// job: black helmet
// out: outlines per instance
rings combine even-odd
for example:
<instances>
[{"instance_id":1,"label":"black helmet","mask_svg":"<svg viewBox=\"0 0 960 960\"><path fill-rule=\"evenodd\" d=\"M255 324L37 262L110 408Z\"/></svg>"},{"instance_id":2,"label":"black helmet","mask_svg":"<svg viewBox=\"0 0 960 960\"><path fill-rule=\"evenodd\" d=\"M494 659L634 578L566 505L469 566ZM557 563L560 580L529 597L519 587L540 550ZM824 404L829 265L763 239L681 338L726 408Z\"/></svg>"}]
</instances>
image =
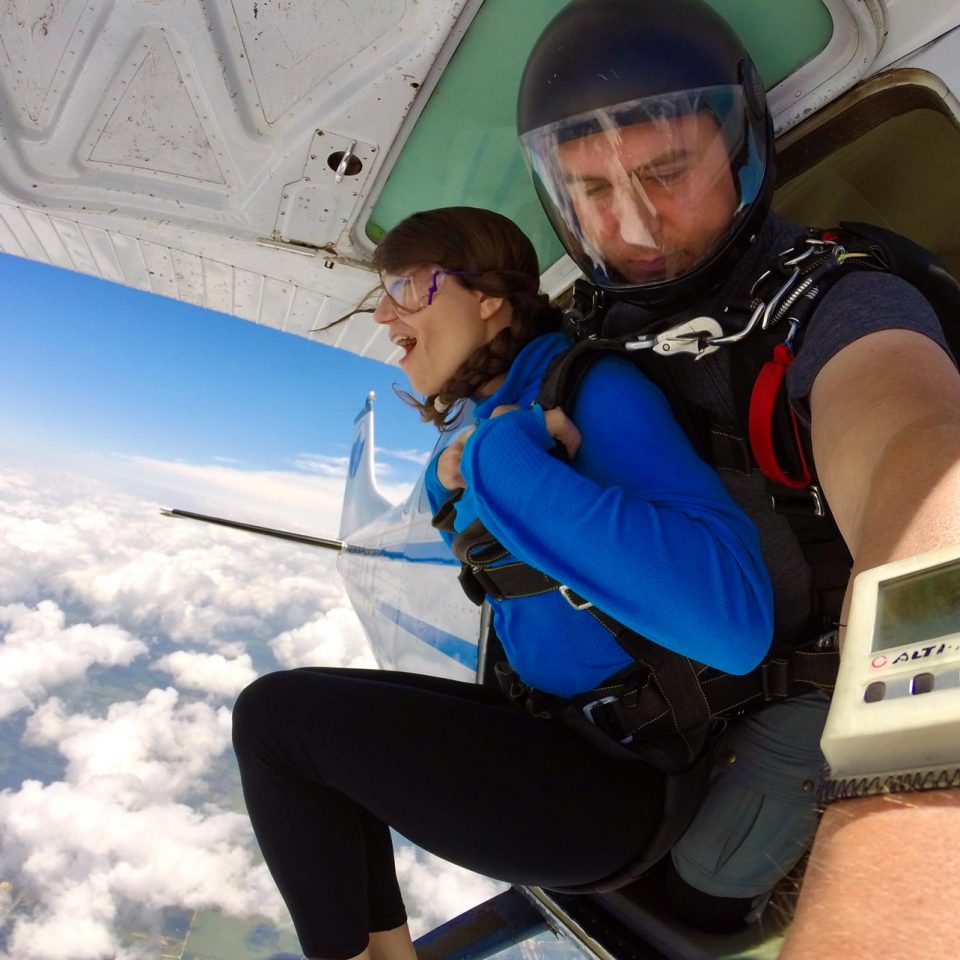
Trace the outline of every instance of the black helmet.
<instances>
[{"instance_id":1,"label":"black helmet","mask_svg":"<svg viewBox=\"0 0 960 960\"><path fill-rule=\"evenodd\" d=\"M568 253L593 283L624 298L647 305L680 305L719 284L748 244L768 210L773 183L773 131L762 83L740 41L723 19L701 0L573 0L547 27L530 55L521 82L518 106L518 132L541 202Z\"/></svg>"}]
</instances>

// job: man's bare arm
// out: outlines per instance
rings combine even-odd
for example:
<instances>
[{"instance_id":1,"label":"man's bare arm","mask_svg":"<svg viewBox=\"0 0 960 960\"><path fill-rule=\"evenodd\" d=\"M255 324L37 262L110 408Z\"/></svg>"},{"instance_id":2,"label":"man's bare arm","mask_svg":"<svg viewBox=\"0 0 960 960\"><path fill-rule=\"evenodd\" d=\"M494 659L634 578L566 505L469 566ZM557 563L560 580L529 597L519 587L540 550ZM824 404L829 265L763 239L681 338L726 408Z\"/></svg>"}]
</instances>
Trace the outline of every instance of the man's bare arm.
<instances>
[{"instance_id":1,"label":"man's bare arm","mask_svg":"<svg viewBox=\"0 0 960 960\"><path fill-rule=\"evenodd\" d=\"M839 801L825 809L803 882L796 914L779 960L882 960L955 960L957 955L956 906L960 885L960 790L891 795Z\"/></svg>"},{"instance_id":2,"label":"man's bare arm","mask_svg":"<svg viewBox=\"0 0 960 960\"><path fill-rule=\"evenodd\" d=\"M811 395L812 435L817 470L826 496L858 570L960 541L960 376L947 355L933 340L912 331L890 330L872 334L850 344L827 363L815 381Z\"/></svg>"},{"instance_id":3,"label":"man's bare arm","mask_svg":"<svg viewBox=\"0 0 960 960\"><path fill-rule=\"evenodd\" d=\"M854 558L854 572L934 548L960 542L960 375L939 346L921 334L893 329L863 337L835 355L818 376L811 395L814 453L823 489ZM927 960L947 960L956 956L955 932L950 926L960 887L960 790L838 801L826 810L818 832L792 927L780 960L833 956L849 959L922 956Z\"/></svg>"}]
</instances>

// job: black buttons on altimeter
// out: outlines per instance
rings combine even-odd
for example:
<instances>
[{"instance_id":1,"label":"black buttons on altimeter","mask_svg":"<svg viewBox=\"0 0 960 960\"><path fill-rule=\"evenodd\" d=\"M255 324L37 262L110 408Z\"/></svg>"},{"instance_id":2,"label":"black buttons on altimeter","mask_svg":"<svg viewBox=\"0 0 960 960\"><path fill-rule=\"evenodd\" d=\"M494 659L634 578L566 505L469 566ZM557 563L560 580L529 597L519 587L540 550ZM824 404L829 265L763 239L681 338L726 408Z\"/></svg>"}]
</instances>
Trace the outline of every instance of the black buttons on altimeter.
<instances>
[{"instance_id":1,"label":"black buttons on altimeter","mask_svg":"<svg viewBox=\"0 0 960 960\"><path fill-rule=\"evenodd\" d=\"M863 702L873 703L926 694L937 691L960 688L960 670L953 668L938 673L924 672L909 676L890 677L885 681L873 681L866 686L863 693Z\"/></svg>"}]
</instances>

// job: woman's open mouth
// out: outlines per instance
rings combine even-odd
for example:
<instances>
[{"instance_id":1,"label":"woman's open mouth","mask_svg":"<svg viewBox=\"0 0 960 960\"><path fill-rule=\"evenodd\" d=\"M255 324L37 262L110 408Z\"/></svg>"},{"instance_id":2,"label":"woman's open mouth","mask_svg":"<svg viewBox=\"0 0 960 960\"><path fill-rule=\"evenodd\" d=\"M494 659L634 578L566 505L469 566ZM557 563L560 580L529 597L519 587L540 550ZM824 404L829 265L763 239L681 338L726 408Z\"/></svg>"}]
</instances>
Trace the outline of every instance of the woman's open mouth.
<instances>
[{"instance_id":1,"label":"woman's open mouth","mask_svg":"<svg viewBox=\"0 0 960 960\"><path fill-rule=\"evenodd\" d=\"M394 345L399 347L404 350L404 355L399 361L402 365L416 345L417 341L415 337L398 334L390 337L391 341Z\"/></svg>"}]
</instances>

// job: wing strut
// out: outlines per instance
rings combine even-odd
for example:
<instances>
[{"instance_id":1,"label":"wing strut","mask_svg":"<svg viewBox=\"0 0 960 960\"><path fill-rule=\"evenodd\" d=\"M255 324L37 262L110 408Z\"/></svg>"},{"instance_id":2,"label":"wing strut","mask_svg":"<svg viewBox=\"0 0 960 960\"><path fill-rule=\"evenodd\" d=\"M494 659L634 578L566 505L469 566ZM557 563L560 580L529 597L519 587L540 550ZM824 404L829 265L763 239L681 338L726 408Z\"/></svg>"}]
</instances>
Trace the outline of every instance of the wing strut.
<instances>
[{"instance_id":1,"label":"wing strut","mask_svg":"<svg viewBox=\"0 0 960 960\"><path fill-rule=\"evenodd\" d=\"M308 535L259 526L242 522L176 509L161 509L162 515L177 518L185 518L209 523L312 546L341 551L344 541L314 537Z\"/></svg>"}]
</instances>

